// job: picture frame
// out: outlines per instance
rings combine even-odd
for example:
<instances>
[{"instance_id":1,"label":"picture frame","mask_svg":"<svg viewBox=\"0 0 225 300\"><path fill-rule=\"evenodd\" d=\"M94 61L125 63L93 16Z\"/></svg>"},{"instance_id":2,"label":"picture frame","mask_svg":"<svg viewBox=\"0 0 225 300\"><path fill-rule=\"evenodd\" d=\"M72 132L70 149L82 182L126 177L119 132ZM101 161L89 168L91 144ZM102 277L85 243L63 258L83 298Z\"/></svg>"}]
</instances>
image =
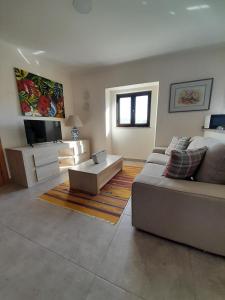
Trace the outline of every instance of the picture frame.
<instances>
[{"instance_id":1,"label":"picture frame","mask_svg":"<svg viewBox=\"0 0 225 300\"><path fill-rule=\"evenodd\" d=\"M211 97L213 85L213 78L209 78L205 79L188 81L176 83L172 83L170 86L169 109L169 113L182 112L198 111L209 110L210 108Z\"/></svg>"},{"instance_id":2,"label":"picture frame","mask_svg":"<svg viewBox=\"0 0 225 300\"><path fill-rule=\"evenodd\" d=\"M54 81L32 73L18 68L14 68L15 77L17 86L18 94L22 115L26 116L37 117L44 117L65 118L64 98L63 91L63 85L60 83Z\"/></svg>"}]
</instances>

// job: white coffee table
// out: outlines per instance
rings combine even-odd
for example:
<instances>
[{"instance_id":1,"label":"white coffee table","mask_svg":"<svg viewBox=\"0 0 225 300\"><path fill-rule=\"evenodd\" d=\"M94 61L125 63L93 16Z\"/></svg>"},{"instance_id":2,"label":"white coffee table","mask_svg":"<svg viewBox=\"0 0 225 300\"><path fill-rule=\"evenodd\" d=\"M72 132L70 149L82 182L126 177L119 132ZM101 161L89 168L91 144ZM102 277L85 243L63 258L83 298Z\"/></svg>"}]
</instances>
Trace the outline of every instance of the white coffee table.
<instances>
[{"instance_id":1,"label":"white coffee table","mask_svg":"<svg viewBox=\"0 0 225 300\"><path fill-rule=\"evenodd\" d=\"M68 169L70 186L72 189L76 189L92 194L97 194L103 186L119 172L122 168L123 161L121 156L115 155L107 155L105 162L99 164L95 164L92 159L91 159L73 167Z\"/></svg>"}]
</instances>

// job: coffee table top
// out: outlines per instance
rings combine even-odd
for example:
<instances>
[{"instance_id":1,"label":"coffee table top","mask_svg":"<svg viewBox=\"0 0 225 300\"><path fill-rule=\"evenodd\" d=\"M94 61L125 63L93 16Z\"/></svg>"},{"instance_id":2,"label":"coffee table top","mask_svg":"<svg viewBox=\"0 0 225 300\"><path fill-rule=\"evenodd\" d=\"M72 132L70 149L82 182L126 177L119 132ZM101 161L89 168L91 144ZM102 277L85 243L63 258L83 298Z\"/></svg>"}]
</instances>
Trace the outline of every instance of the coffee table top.
<instances>
[{"instance_id":1,"label":"coffee table top","mask_svg":"<svg viewBox=\"0 0 225 300\"><path fill-rule=\"evenodd\" d=\"M91 159L68 169L71 171L73 170L75 171L87 173L93 174L97 174L96 175L100 173L106 169L113 164L122 159L122 156L116 155L107 155L105 161L99 164L95 164L93 160Z\"/></svg>"}]
</instances>

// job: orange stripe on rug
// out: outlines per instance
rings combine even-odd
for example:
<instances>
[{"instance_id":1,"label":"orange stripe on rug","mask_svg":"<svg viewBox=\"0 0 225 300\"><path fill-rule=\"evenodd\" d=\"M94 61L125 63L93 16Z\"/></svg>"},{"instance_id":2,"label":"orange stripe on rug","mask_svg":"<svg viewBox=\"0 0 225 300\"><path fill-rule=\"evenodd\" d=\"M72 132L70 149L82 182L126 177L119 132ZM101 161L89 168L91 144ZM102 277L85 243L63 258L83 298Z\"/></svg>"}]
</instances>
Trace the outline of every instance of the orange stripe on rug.
<instances>
[{"instance_id":1,"label":"orange stripe on rug","mask_svg":"<svg viewBox=\"0 0 225 300\"><path fill-rule=\"evenodd\" d=\"M124 166L122 171L121 171L113 178L101 189L100 193L96 195L92 195L76 190L70 189L69 182L67 181L59 185L40 196L41 199L46 201L52 204L59 206L78 212L94 217L102 219L107 221L113 224L117 223L124 210L129 199L131 194L131 189L132 183L134 179L141 171L141 167L133 166Z\"/></svg>"}]
</instances>

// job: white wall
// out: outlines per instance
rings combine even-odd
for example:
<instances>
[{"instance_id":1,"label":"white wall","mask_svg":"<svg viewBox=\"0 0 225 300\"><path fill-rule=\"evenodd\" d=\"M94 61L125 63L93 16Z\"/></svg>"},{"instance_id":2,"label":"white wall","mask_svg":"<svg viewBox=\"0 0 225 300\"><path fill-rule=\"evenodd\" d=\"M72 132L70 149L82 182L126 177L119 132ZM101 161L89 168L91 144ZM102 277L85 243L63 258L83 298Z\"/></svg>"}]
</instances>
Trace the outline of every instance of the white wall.
<instances>
[{"instance_id":1,"label":"white wall","mask_svg":"<svg viewBox=\"0 0 225 300\"><path fill-rule=\"evenodd\" d=\"M152 150L155 144L156 122L157 118L158 96L158 83L146 83L148 84L134 85L130 86L107 89L106 94L107 99L106 100L106 110L108 101L110 111L109 122L109 133L106 132L107 145L111 145L107 149L109 153L118 154L122 155L125 158L142 159L148 156L148 155ZM116 122L116 95L123 93L139 92L142 91L151 91L151 108L150 123L150 127L141 128L117 127ZM108 141L109 138L112 141Z\"/></svg>"},{"instance_id":2,"label":"white wall","mask_svg":"<svg viewBox=\"0 0 225 300\"><path fill-rule=\"evenodd\" d=\"M74 103L73 101L70 74L66 69L58 64L42 59L40 55L39 57L32 55L30 51L24 50L22 51L31 64L27 63L17 50L17 48L2 41L0 41L0 136L4 148L9 147L13 147L26 145L26 140L23 122L24 118L21 113L18 96L15 77L13 68L16 67L24 69L31 72L59 82L63 84L64 92L65 110L67 115L74 112ZM61 121L63 137L65 139L70 137L70 130L64 126L63 122ZM40 118L49 120L52 118ZM39 60L39 65L38 63L34 60Z\"/></svg>"},{"instance_id":3,"label":"white wall","mask_svg":"<svg viewBox=\"0 0 225 300\"><path fill-rule=\"evenodd\" d=\"M105 68L87 73L73 76L73 90L76 103L76 109L85 121L85 125L82 129L82 134L92 139L93 150L101 149L106 147L105 126L105 89L111 87L135 84L147 82L159 82L159 95L158 112L156 134L156 146L162 146L167 145L173 135L202 135L201 127L203 123L205 115L211 112L216 113L225 113L225 46L200 49L190 51L171 54ZM169 91L170 83L207 78L214 77L214 85L212 94L211 111L179 113L168 113ZM90 107L89 111L84 111L85 103L84 95L89 94Z\"/></svg>"}]
</instances>

